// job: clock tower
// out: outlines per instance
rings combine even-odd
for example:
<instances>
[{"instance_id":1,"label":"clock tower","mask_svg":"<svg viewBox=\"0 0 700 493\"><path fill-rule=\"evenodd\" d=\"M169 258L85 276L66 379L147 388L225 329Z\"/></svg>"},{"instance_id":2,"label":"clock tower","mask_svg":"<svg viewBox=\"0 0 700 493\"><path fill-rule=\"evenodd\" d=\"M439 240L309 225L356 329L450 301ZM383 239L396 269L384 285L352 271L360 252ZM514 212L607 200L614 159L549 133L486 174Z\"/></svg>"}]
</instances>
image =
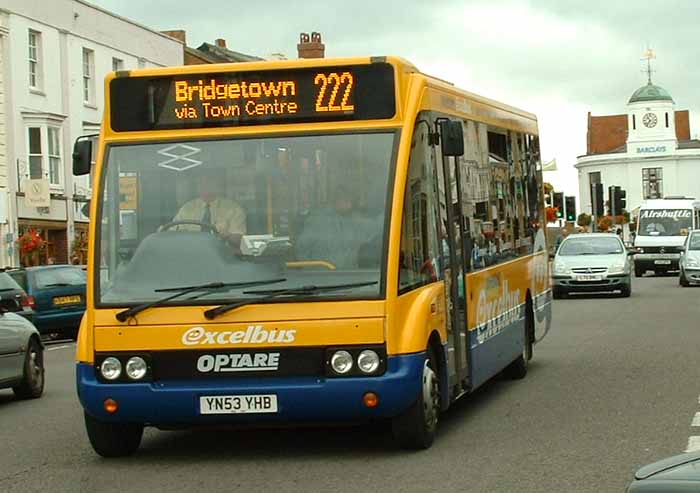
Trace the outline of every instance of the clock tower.
<instances>
[{"instance_id":1,"label":"clock tower","mask_svg":"<svg viewBox=\"0 0 700 493\"><path fill-rule=\"evenodd\" d=\"M634 92L628 103L628 128L627 149L628 155L653 156L673 153L678 146L676 133L674 112L675 104L669 93L663 88L653 84L651 78L652 69L648 65L648 80L646 85L641 87ZM649 51L646 57L648 64L653 56L653 52Z\"/></svg>"}]
</instances>

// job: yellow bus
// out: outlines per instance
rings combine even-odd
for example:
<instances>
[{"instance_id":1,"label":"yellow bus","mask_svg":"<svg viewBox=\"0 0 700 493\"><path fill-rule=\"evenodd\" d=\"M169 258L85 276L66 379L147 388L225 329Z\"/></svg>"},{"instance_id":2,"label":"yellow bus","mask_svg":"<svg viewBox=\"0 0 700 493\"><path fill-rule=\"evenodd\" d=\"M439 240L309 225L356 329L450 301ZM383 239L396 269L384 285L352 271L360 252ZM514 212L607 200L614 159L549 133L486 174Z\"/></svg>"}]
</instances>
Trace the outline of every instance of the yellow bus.
<instances>
[{"instance_id":1,"label":"yellow bus","mask_svg":"<svg viewBox=\"0 0 700 493\"><path fill-rule=\"evenodd\" d=\"M424 449L432 445L440 412L499 373L524 378L534 344L543 338L552 322L537 122L534 115L458 89L393 56L337 59L276 61L120 71L107 76L104 120L94 159L92 139L78 139L73 150L74 174L92 173L87 303L77 345L77 386L90 442L97 453L107 457L131 454L139 447L145 425L162 429L227 425L273 426L277 424L387 420L401 446Z\"/></svg>"}]
</instances>

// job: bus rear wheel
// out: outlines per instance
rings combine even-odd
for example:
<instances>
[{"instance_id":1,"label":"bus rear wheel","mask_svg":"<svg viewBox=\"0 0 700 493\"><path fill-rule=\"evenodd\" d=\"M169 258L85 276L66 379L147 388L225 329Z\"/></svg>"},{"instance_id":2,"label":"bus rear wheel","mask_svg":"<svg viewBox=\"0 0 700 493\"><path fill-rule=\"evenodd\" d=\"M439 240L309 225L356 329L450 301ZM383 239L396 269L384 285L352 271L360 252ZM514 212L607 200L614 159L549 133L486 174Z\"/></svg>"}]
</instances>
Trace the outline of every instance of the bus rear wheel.
<instances>
[{"instance_id":1,"label":"bus rear wheel","mask_svg":"<svg viewBox=\"0 0 700 493\"><path fill-rule=\"evenodd\" d=\"M432 349L429 349L426 354L421 381L421 390L415 403L406 411L392 420L392 431L395 439L401 447L408 449L427 449L432 445L435 437L440 409L439 377L437 371L437 360Z\"/></svg>"},{"instance_id":2,"label":"bus rear wheel","mask_svg":"<svg viewBox=\"0 0 700 493\"><path fill-rule=\"evenodd\" d=\"M132 455L138 448L141 442L144 426L139 424L119 423L111 423L101 422L86 413L84 414L87 433L91 444L96 453L105 458L122 457Z\"/></svg>"}]
</instances>

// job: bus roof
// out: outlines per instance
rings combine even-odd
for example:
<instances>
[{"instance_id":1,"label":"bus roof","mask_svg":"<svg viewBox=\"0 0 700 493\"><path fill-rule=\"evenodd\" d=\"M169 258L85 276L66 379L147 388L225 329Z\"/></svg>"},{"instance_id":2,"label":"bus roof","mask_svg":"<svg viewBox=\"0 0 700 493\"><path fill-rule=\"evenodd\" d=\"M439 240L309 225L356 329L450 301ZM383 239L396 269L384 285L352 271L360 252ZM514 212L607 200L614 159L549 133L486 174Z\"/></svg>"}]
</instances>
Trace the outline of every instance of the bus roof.
<instances>
[{"instance_id":1,"label":"bus roof","mask_svg":"<svg viewBox=\"0 0 700 493\"><path fill-rule=\"evenodd\" d=\"M358 116L348 117L348 112L335 112L339 116L335 121L328 112L308 114L298 118L259 118L255 121L242 122L242 118L213 125L208 121L209 126L234 127L273 125L277 131L282 130L280 123L288 130L296 130L296 124L325 122L343 126L356 124L357 120L374 120L373 125L399 125L407 118L412 118L413 102L416 95L422 99L418 110L429 109L464 118L480 121L507 129L538 134L535 114L456 88L453 84L421 72L411 63L399 57L365 57L281 60L149 68L120 71L109 74L106 79L106 94L110 94L115 110L112 116L109 97L105 109L105 129L107 133L146 130L170 130L186 128L197 131L207 125L198 126L198 121L171 118L167 125L157 128L157 123L151 128L115 125L115 118L121 118L131 108L154 107L145 103L145 92L160 94L168 92L167 101L150 114L151 119L154 113L173 115L174 91L172 87L175 81L204 79L194 91L195 96L204 88L209 89L210 76L212 89L222 89L233 80L237 82L246 74L263 81L275 80L275 71L291 80L297 74L307 73L304 88L300 77L295 81L298 101L303 99L302 91L314 86L309 84L312 69L352 67L371 67L381 64L394 66L393 89L395 107L391 105L391 118L388 108L384 112L377 110L369 116L367 110ZM115 80L135 87L121 99L115 99ZM380 107L388 97L377 96L367 106ZM131 121L146 120L148 109L131 116ZM313 97L297 107L308 108L315 99L317 104L320 96L305 94ZM145 87L158 79L166 82L159 87ZM214 86L214 77L220 77L224 82L218 83ZM365 91L360 97L366 97L373 91ZM268 78L260 78L260 74L271 74ZM139 88L136 78L144 81ZM384 81L380 76L372 81Z\"/></svg>"}]
</instances>

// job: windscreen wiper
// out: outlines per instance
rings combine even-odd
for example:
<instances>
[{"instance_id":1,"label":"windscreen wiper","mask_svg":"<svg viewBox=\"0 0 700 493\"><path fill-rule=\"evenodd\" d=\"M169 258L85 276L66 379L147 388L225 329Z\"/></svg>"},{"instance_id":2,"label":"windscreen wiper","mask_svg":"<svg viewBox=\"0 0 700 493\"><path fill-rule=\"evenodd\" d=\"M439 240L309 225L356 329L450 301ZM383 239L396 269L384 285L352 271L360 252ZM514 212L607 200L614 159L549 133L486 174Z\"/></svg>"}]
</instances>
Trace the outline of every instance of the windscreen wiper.
<instances>
[{"instance_id":1,"label":"windscreen wiper","mask_svg":"<svg viewBox=\"0 0 700 493\"><path fill-rule=\"evenodd\" d=\"M207 319L211 320L222 314L246 305L258 303L264 303L275 298L282 296L295 296L312 295L329 291L358 287L368 286L377 284L377 280L370 282L364 282L317 286L318 285L312 285L295 288L268 290L258 290L244 291L243 294L251 294L268 295L261 297L224 305L205 311L204 314Z\"/></svg>"},{"instance_id":2,"label":"windscreen wiper","mask_svg":"<svg viewBox=\"0 0 700 493\"><path fill-rule=\"evenodd\" d=\"M52 283L44 285L44 287L48 288L49 287L66 287L71 285L71 284L63 282L59 282L55 283Z\"/></svg>"},{"instance_id":3,"label":"windscreen wiper","mask_svg":"<svg viewBox=\"0 0 700 493\"><path fill-rule=\"evenodd\" d=\"M215 282L198 285L156 289L155 292L174 292L174 294L165 297L154 301L135 306L117 313L116 318L119 322L124 322L139 313L149 308L162 305L167 302L190 293L197 291L210 291L223 288L231 288L253 286L278 283L286 281L285 277L284 278L274 279L233 283Z\"/></svg>"}]
</instances>

